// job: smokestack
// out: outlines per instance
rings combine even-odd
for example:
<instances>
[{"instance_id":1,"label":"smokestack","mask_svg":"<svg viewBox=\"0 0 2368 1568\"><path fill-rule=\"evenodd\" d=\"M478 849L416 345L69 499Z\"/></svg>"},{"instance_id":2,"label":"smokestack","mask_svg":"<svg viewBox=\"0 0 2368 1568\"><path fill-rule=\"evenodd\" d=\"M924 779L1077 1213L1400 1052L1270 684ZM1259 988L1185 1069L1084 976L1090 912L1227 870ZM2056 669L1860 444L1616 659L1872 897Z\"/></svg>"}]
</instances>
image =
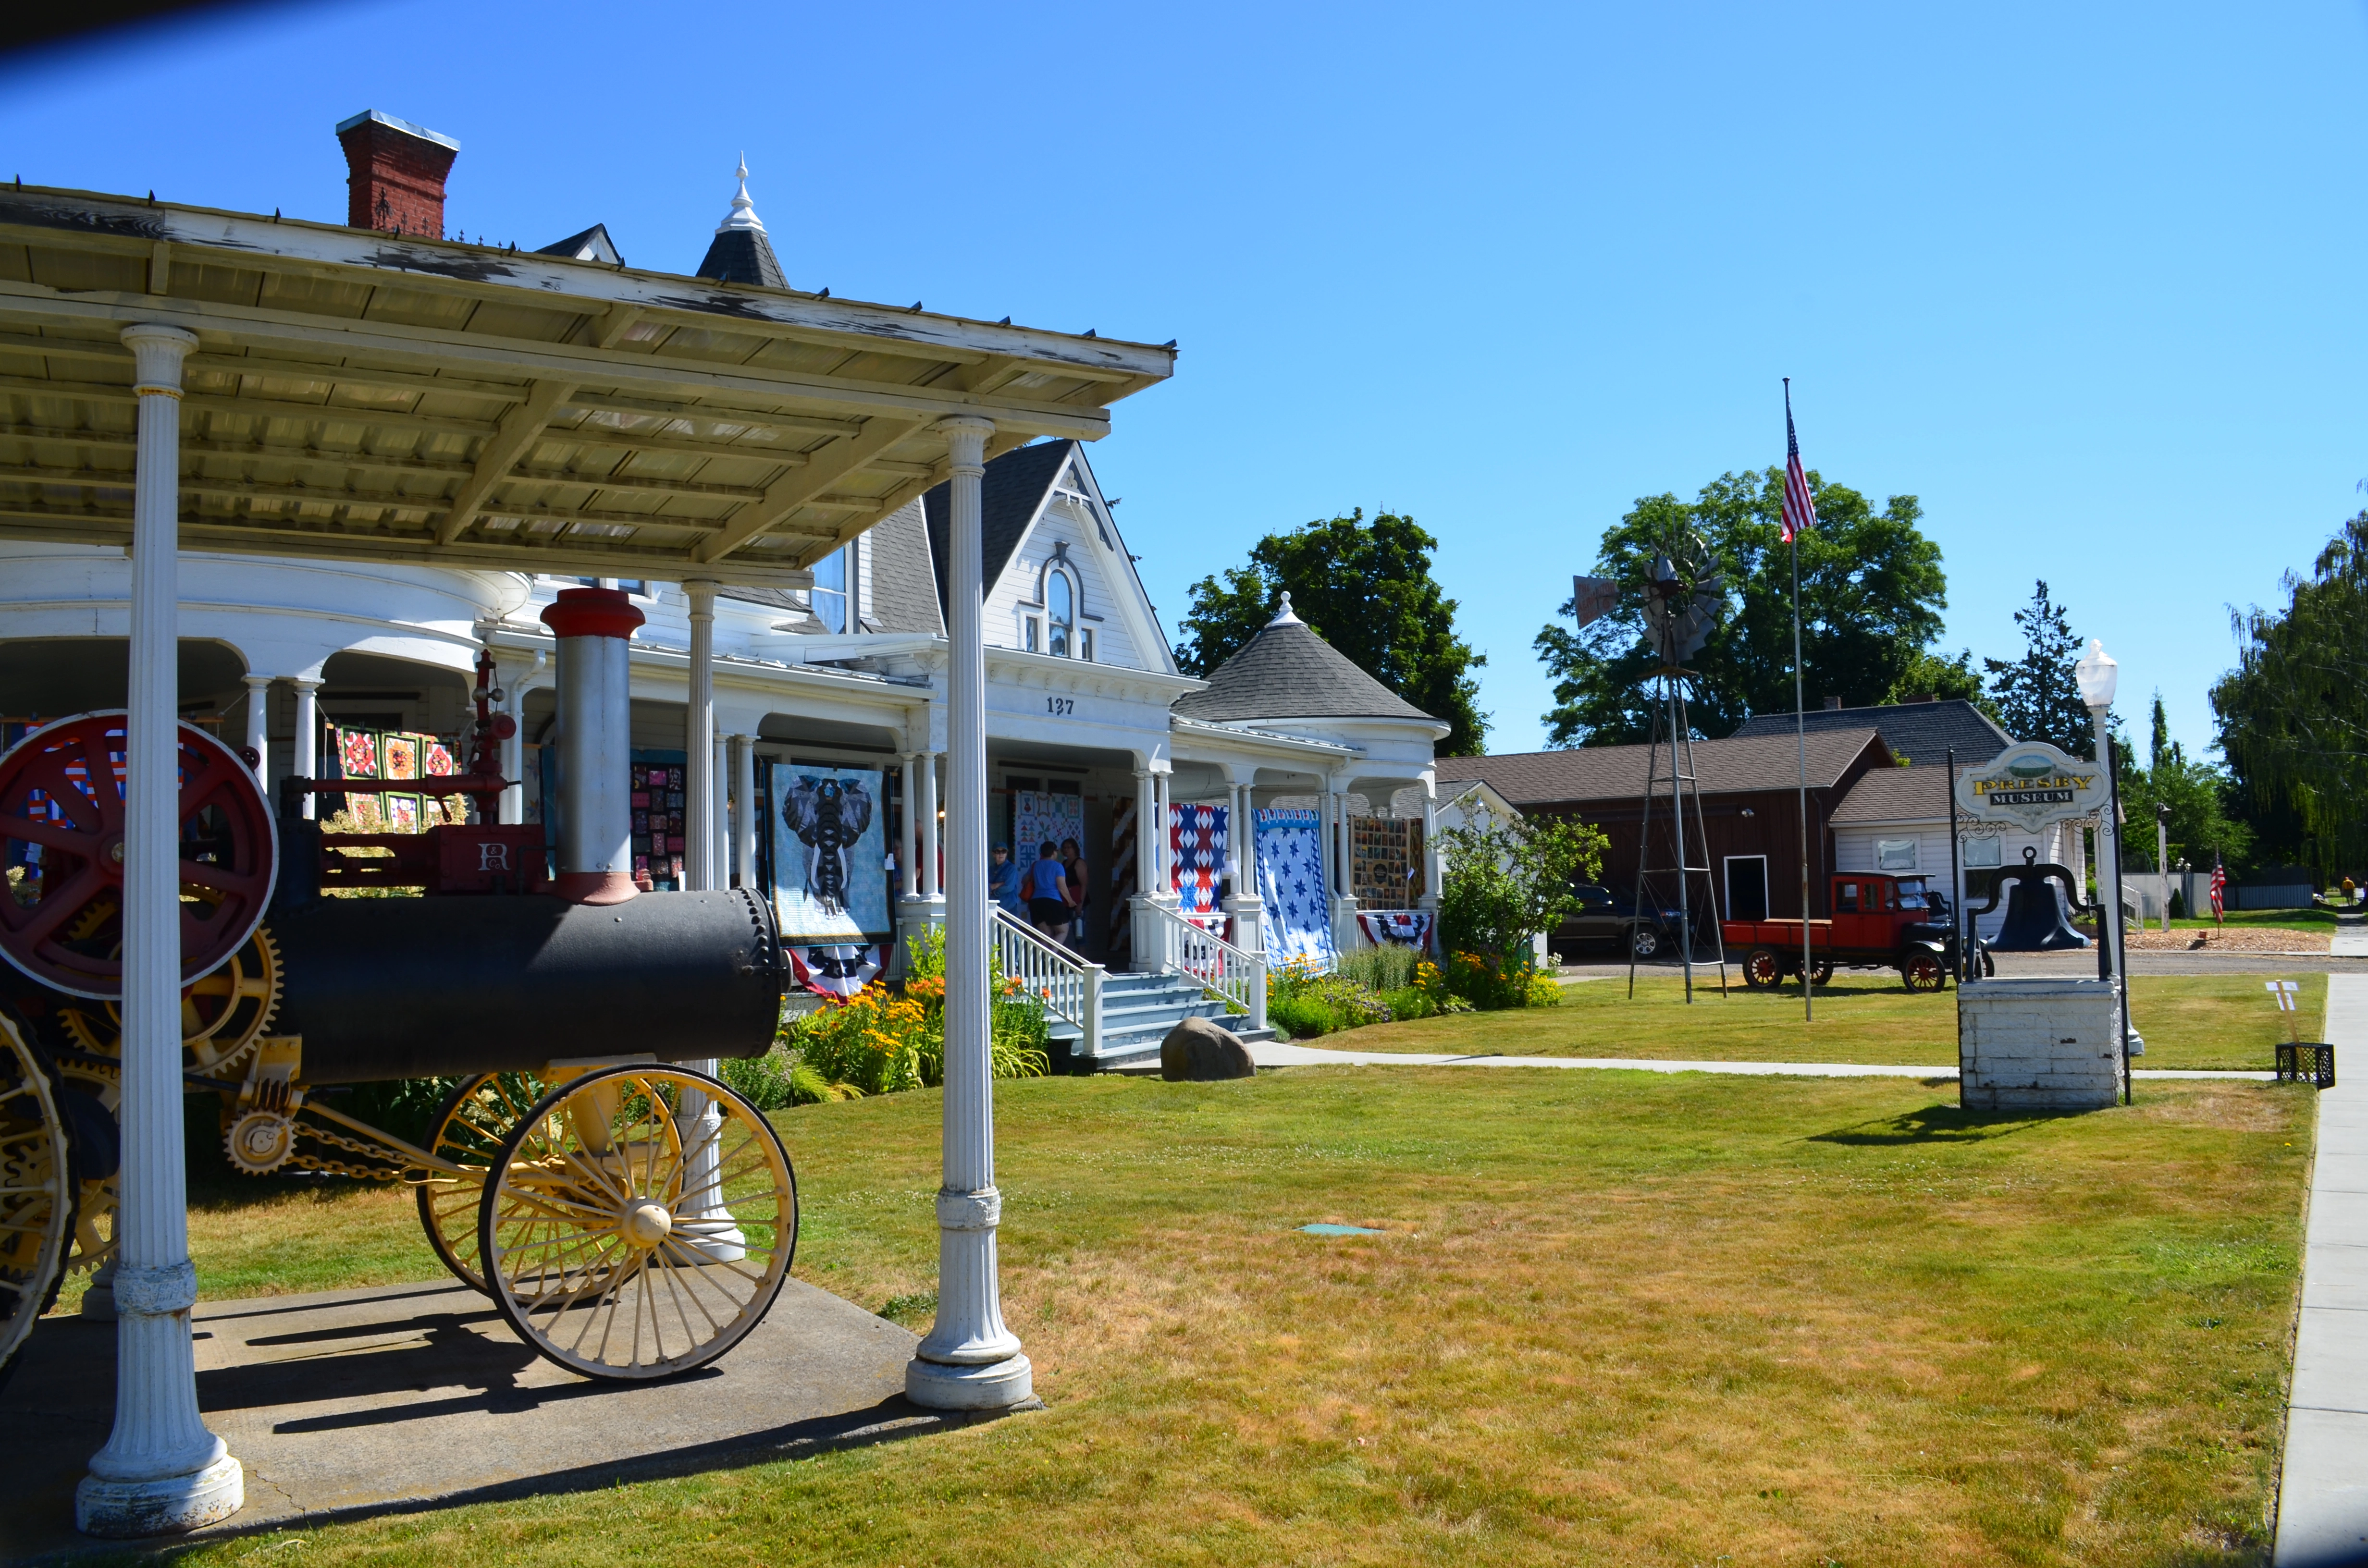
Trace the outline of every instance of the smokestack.
<instances>
[{"instance_id":1,"label":"smokestack","mask_svg":"<svg viewBox=\"0 0 2368 1568\"><path fill-rule=\"evenodd\" d=\"M460 147L456 140L371 109L340 121L336 130L349 165L348 226L440 238L444 235L445 181Z\"/></svg>"}]
</instances>

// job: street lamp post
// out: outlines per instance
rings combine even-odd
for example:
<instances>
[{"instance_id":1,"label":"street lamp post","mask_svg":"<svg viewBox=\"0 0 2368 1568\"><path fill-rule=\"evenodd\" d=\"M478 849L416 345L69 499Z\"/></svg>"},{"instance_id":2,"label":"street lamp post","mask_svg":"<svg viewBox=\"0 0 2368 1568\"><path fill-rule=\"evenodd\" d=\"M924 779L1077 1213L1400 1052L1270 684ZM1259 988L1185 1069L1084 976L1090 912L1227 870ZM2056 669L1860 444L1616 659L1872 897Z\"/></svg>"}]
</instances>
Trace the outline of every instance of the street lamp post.
<instances>
[{"instance_id":1,"label":"street lamp post","mask_svg":"<svg viewBox=\"0 0 2368 1568\"><path fill-rule=\"evenodd\" d=\"M2108 722L2118 682L2118 664L2103 652L2100 641L2093 639L2074 670L2078 691L2092 718L2097 761L2107 774L2109 796L2099 816L2098 849L2100 870L2110 869L2110 879L2100 876L2100 893L2106 904L2104 922L2100 922L2100 978L2111 978L2116 985L2124 1100L2129 1102L2130 1026L2128 1013L2129 995L2123 937L2121 858L2118 829L2118 787Z\"/></svg>"}]
</instances>

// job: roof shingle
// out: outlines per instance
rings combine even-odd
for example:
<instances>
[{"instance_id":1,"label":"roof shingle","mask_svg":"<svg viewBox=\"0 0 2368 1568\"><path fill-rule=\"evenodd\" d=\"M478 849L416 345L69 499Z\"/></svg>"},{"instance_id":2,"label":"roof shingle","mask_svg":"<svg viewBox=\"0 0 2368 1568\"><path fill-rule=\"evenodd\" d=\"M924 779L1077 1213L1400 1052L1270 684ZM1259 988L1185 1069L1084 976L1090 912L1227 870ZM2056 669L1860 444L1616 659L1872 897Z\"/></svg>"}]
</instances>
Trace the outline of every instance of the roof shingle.
<instances>
[{"instance_id":1,"label":"roof shingle","mask_svg":"<svg viewBox=\"0 0 2368 1568\"><path fill-rule=\"evenodd\" d=\"M1484 779L1516 806L1595 801L1634 801L1646 786L1649 746L1625 744L1475 757L1441 757L1436 773L1441 790L1455 781ZM1694 742L1691 757L1702 795L1795 788L1800 780L1795 737L1789 734ZM1879 737L1871 726L1808 733L1806 743L1809 788L1833 788ZM1665 787L1668 774L1665 754L1657 776ZM1869 771L1884 770L1886 754Z\"/></svg>"},{"instance_id":2,"label":"roof shingle","mask_svg":"<svg viewBox=\"0 0 2368 1568\"><path fill-rule=\"evenodd\" d=\"M1951 747L1962 762L1986 761L2015 742L1974 704L1962 699L1943 701L1881 705L1808 711L1801 716L1802 726L1813 736L1820 731L1875 727L1883 734L1885 744L1918 766L1941 767ZM1736 739L1793 733L1794 715L1775 713L1749 718L1733 733Z\"/></svg>"},{"instance_id":3,"label":"roof shingle","mask_svg":"<svg viewBox=\"0 0 2368 1568\"><path fill-rule=\"evenodd\" d=\"M1253 720L1374 718L1437 721L1386 687L1292 614L1286 595L1281 614L1210 676L1208 687L1178 699L1171 710L1179 716L1214 723Z\"/></svg>"}]
</instances>

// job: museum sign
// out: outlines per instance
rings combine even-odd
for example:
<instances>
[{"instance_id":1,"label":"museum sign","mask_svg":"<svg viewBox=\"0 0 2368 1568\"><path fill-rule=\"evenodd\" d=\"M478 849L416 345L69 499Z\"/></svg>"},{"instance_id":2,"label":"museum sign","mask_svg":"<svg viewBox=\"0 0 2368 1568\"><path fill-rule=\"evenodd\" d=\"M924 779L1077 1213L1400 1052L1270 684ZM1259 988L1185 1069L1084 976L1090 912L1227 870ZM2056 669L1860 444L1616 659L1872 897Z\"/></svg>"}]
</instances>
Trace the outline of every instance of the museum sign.
<instances>
[{"instance_id":1,"label":"museum sign","mask_svg":"<svg viewBox=\"0 0 2368 1568\"><path fill-rule=\"evenodd\" d=\"M2094 815L2106 807L2110 784L2102 766L2072 758L2051 744L2033 742L2010 746L1986 764L1966 770L1955 782L1955 796L1960 810L1978 822L2017 825L2033 833L2052 823Z\"/></svg>"}]
</instances>

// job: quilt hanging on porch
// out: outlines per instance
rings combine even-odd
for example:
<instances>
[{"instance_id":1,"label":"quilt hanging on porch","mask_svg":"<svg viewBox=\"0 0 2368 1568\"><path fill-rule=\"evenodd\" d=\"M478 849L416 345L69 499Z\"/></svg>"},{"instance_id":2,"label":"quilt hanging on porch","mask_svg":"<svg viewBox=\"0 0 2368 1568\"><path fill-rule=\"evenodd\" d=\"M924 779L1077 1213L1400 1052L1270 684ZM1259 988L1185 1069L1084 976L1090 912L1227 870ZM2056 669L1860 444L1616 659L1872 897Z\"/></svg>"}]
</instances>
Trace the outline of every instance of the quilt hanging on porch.
<instances>
[{"instance_id":1,"label":"quilt hanging on porch","mask_svg":"<svg viewBox=\"0 0 2368 1568\"><path fill-rule=\"evenodd\" d=\"M1035 861L1041 843L1052 842L1057 850L1064 840L1076 839L1081 851L1086 844L1084 801L1080 794L1019 790L1013 794L1012 857L1023 869Z\"/></svg>"},{"instance_id":2,"label":"quilt hanging on porch","mask_svg":"<svg viewBox=\"0 0 2368 1568\"><path fill-rule=\"evenodd\" d=\"M1190 919L1218 915L1220 890L1224 875L1229 807L1201 804L1170 804L1171 881L1179 901L1179 912Z\"/></svg>"},{"instance_id":3,"label":"quilt hanging on porch","mask_svg":"<svg viewBox=\"0 0 2368 1568\"><path fill-rule=\"evenodd\" d=\"M1361 903L1392 910L1411 905L1425 891L1417 885L1420 861L1421 824L1418 820L1352 815L1349 822L1351 852L1350 892Z\"/></svg>"},{"instance_id":4,"label":"quilt hanging on porch","mask_svg":"<svg viewBox=\"0 0 2368 1568\"><path fill-rule=\"evenodd\" d=\"M332 726L328 730L327 777L414 780L450 775L458 771L451 745L433 735ZM322 797L320 811L325 818L346 812L359 830L368 832L417 833L437 825L467 821L466 798L408 793L331 795Z\"/></svg>"},{"instance_id":5,"label":"quilt hanging on porch","mask_svg":"<svg viewBox=\"0 0 2368 1568\"><path fill-rule=\"evenodd\" d=\"M859 944L885 937L890 931L885 867L885 813L880 809L883 774L875 770L852 770L776 763L770 767L770 799L778 804L772 821L773 899L784 943Z\"/></svg>"},{"instance_id":6,"label":"quilt hanging on porch","mask_svg":"<svg viewBox=\"0 0 2368 1568\"><path fill-rule=\"evenodd\" d=\"M1267 808L1254 812L1259 889L1266 910L1266 946L1269 964L1280 967L1296 960L1329 971L1338 958L1330 927L1320 819L1315 811Z\"/></svg>"}]
</instances>

